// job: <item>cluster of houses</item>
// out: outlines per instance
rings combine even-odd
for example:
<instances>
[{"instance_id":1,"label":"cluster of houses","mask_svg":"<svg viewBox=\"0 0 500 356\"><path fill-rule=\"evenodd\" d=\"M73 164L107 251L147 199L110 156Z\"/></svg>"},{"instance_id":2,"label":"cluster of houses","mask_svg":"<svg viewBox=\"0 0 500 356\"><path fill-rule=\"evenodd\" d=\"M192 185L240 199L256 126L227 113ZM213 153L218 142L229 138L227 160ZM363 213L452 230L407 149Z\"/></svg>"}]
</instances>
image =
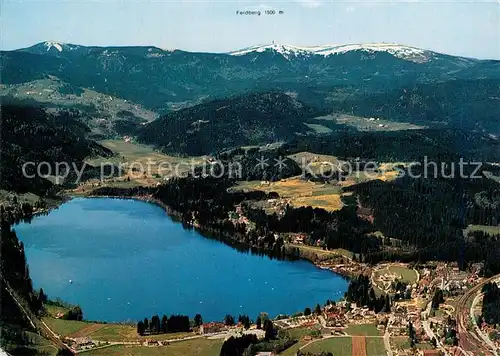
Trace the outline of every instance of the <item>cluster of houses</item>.
<instances>
[{"instance_id":1,"label":"cluster of houses","mask_svg":"<svg viewBox=\"0 0 500 356\"><path fill-rule=\"evenodd\" d=\"M202 334L212 334L227 331L228 328L224 323L220 322L210 322L208 323L202 324L199 329L199 333Z\"/></svg>"},{"instance_id":2,"label":"cluster of houses","mask_svg":"<svg viewBox=\"0 0 500 356\"><path fill-rule=\"evenodd\" d=\"M80 351L92 349L96 347L102 346L103 343L98 341L93 340L91 337L76 337L78 338L66 339L64 341L71 346L75 351Z\"/></svg>"},{"instance_id":3,"label":"cluster of houses","mask_svg":"<svg viewBox=\"0 0 500 356\"><path fill-rule=\"evenodd\" d=\"M142 346L150 347L154 347L170 345L168 341L164 341L151 339L147 339L142 342Z\"/></svg>"},{"instance_id":4,"label":"cluster of houses","mask_svg":"<svg viewBox=\"0 0 500 356\"><path fill-rule=\"evenodd\" d=\"M421 279L417 291L420 295L436 288L439 288L444 291L450 296L460 294L465 290L476 284L479 278L479 274L483 266L482 262L471 265L471 271L461 271L455 264L437 263L435 268L424 268L421 273Z\"/></svg>"},{"instance_id":5,"label":"cluster of houses","mask_svg":"<svg viewBox=\"0 0 500 356\"><path fill-rule=\"evenodd\" d=\"M369 273L370 269L366 264L354 262L344 257L342 259L342 263L338 263L338 260L332 261L325 261L318 264L320 268L328 269L338 274L346 276L355 276Z\"/></svg>"}]
</instances>

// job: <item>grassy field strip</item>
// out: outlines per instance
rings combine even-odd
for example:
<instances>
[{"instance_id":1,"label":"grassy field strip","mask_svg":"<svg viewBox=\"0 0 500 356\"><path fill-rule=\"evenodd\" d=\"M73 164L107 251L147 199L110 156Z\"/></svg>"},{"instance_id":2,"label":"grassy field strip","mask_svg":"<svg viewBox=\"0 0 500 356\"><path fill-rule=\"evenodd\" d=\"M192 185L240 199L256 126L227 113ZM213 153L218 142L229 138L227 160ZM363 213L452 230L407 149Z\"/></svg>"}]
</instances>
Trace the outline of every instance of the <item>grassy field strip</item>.
<instances>
[{"instance_id":1,"label":"grassy field strip","mask_svg":"<svg viewBox=\"0 0 500 356\"><path fill-rule=\"evenodd\" d=\"M341 124L347 125L355 128L360 131L392 131L425 129L427 127L404 122L399 122L386 120L378 118L370 118L344 114L333 114L314 118L316 120L332 121Z\"/></svg>"},{"instance_id":2,"label":"grassy field strip","mask_svg":"<svg viewBox=\"0 0 500 356\"><path fill-rule=\"evenodd\" d=\"M137 336L136 326L124 324L116 324L94 323L90 322L66 320L51 318L47 317L42 320L57 334L61 336L74 338L81 337L90 337L95 340L106 342L131 342L142 341L146 339L161 340L168 340L179 339L187 337L192 337L194 333L172 333L144 336Z\"/></svg>"},{"instance_id":3,"label":"grassy field strip","mask_svg":"<svg viewBox=\"0 0 500 356\"><path fill-rule=\"evenodd\" d=\"M340 210L343 206L341 198L339 194L332 194L328 195L319 195L308 197L293 198L290 202L292 206L299 207L304 207L311 206L317 208L321 208L330 211Z\"/></svg>"},{"instance_id":4,"label":"grassy field strip","mask_svg":"<svg viewBox=\"0 0 500 356\"><path fill-rule=\"evenodd\" d=\"M89 327L90 323L85 322L81 321L74 321L66 320L51 318L43 318L42 320L47 324L49 328L57 334L61 336L68 336L81 330L85 328Z\"/></svg>"},{"instance_id":5,"label":"grassy field strip","mask_svg":"<svg viewBox=\"0 0 500 356\"><path fill-rule=\"evenodd\" d=\"M350 259L352 259L353 255L353 253L349 251L344 249L340 249L324 250L322 248L303 244L296 244L290 243L289 245L296 247L300 250L302 250L315 253L320 257L324 258L329 257L334 257L341 256L346 257Z\"/></svg>"},{"instance_id":6,"label":"grassy field strip","mask_svg":"<svg viewBox=\"0 0 500 356\"><path fill-rule=\"evenodd\" d=\"M500 234L500 226L496 226L476 225L470 225L465 229L465 233L477 231L482 231L488 234L492 235L496 235Z\"/></svg>"},{"instance_id":7,"label":"grassy field strip","mask_svg":"<svg viewBox=\"0 0 500 356\"><path fill-rule=\"evenodd\" d=\"M344 337L332 336L321 339L315 340L304 346L301 350L305 352L317 353L324 352L331 352L337 355L352 355L352 337Z\"/></svg>"},{"instance_id":8,"label":"grassy field strip","mask_svg":"<svg viewBox=\"0 0 500 356\"><path fill-rule=\"evenodd\" d=\"M166 346L154 347L149 347L130 345L115 345L100 349L85 352L85 355L92 356L114 356L118 355L123 356L184 356L218 356L223 342L223 340L211 340L204 338L198 338L185 341L176 342Z\"/></svg>"},{"instance_id":9,"label":"grassy field strip","mask_svg":"<svg viewBox=\"0 0 500 356\"><path fill-rule=\"evenodd\" d=\"M384 356L387 354L386 351L383 340L382 338L367 338L369 337L365 338L367 356Z\"/></svg>"},{"instance_id":10,"label":"grassy field strip","mask_svg":"<svg viewBox=\"0 0 500 356\"><path fill-rule=\"evenodd\" d=\"M345 330L348 335L355 336L371 336L375 337L378 336L382 336L383 334L382 332L378 330L375 324L352 324L348 326L346 330Z\"/></svg>"}]
</instances>

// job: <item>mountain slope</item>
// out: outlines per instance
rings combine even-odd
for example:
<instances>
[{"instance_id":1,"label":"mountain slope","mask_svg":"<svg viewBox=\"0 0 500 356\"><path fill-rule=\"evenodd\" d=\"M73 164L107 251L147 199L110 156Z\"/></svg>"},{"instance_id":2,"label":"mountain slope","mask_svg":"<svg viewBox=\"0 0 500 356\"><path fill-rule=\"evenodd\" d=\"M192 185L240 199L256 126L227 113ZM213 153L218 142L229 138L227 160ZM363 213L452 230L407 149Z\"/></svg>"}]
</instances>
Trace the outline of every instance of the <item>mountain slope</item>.
<instances>
[{"instance_id":1,"label":"mountain slope","mask_svg":"<svg viewBox=\"0 0 500 356\"><path fill-rule=\"evenodd\" d=\"M299 56L303 56L320 55L325 57L335 55L345 54L349 52L363 52L368 55L380 52L386 52L398 58L419 63L427 62L440 57L447 56L435 52L414 47L390 43L375 43L357 44L335 45L329 45L309 47L303 47L288 45L277 44L273 43L268 45L258 45L235 51L229 52L230 55L239 56L254 53L261 53L266 51L279 53L288 59ZM454 57L464 62L474 63L475 60L459 57Z\"/></svg>"},{"instance_id":2,"label":"mountain slope","mask_svg":"<svg viewBox=\"0 0 500 356\"><path fill-rule=\"evenodd\" d=\"M89 130L85 125L68 115L62 119L47 113L39 107L22 105L18 103L7 104L3 103L1 110L1 138L0 189L10 190L20 192L34 192L43 194L53 184L36 174L35 166L42 162L47 162L53 173L56 162L67 162L71 168L74 163L78 168L86 157L96 155L107 156L111 155L111 151L84 137ZM26 167L26 172L34 177L30 178L23 174L23 164L33 161L33 165ZM47 174L49 169L45 164L40 166L40 174Z\"/></svg>"},{"instance_id":3,"label":"mountain slope","mask_svg":"<svg viewBox=\"0 0 500 356\"><path fill-rule=\"evenodd\" d=\"M260 145L272 142L289 140L297 133L304 133L308 131L303 121L316 115L316 111L306 106L302 103L285 94L276 92L250 94L223 100L218 100L170 113L142 127L137 135L140 141L162 147L166 152L193 155L208 154L226 148L245 145Z\"/></svg>"},{"instance_id":4,"label":"mountain slope","mask_svg":"<svg viewBox=\"0 0 500 356\"><path fill-rule=\"evenodd\" d=\"M497 61L482 61L451 56L405 46L378 44L315 47L314 49L282 45L259 46L230 53L194 53L177 50L169 51L154 47L89 47L50 41L27 48L14 51L3 51L1 64L2 80L3 84L15 84L43 78L51 74L72 85L87 88L142 104L148 108L165 112L211 100L256 90L287 90L298 88L345 85L363 86L372 91L384 91L416 83L434 83L459 77L463 79L474 79L496 71Z\"/></svg>"},{"instance_id":5,"label":"mountain slope","mask_svg":"<svg viewBox=\"0 0 500 356\"><path fill-rule=\"evenodd\" d=\"M345 100L335 102L333 106L340 110L362 116L369 117L379 117L389 120L414 123L443 128L443 127L492 133L500 136L500 79L480 79L478 80L457 80L431 84L420 84L384 93L364 93L360 95L355 95Z\"/></svg>"},{"instance_id":6,"label":"mountain slope","mask_svg":"<svg viewBox=\"0 0 500 356\"><path fill-rule=\"evenodd\" d=\"M143 108L139 104L94 91L90 89L77 87L64 82L52 76L46 79L36 80L19 84L0 85L0 96L4 97L4 101L11 99L17 101L33 102L36 106L42 106L49 111L70 110L80 112L80 121L84 122L91 130L91 136L96 138L111 137L127 134L129 126L136 127L142 123L154 120L157 116L155 113Z\"/></svg>"}]
</instances>

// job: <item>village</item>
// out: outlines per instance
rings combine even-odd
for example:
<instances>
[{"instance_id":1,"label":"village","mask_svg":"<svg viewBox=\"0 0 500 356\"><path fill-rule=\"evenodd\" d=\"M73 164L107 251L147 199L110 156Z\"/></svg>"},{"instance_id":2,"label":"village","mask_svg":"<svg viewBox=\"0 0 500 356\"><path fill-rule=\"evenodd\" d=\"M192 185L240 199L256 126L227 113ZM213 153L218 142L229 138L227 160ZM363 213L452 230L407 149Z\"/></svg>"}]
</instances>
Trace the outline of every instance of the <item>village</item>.
<instances>
[{"instance_id":1,"label":"village","mask_svg":"<svg viewBox=\"0 0 500 356\"><path fill-rule=\"evenodd\" d=\"M461 271L456 265L439 262L416 266L404 264L384 264L372 267L350 260L344 256L344 264L322 261L316 263L322 268L352 276L358 273L367 274L378 296L387 293L392 296L391 312L375 312L367 307L341 299L336 301L327 301L324 305L312 306L292 315L282 315L271 319L276 329L285 330L297 340L297 344L278 354L295 356L299 351L308 352L344 350L348 355L387 355L392 356L419 355L423 356L460 354L462 349L458 340L467 337L461 334L472 330L460 330L456 314L460 312L462 297L479 286L484 280L479 275L482 265L476 264L466 271ZM130 336L122 339L101 337L107 333L94 332L103 326L99 324L91 324L79 332L66 336L59 335L76 353L87 352L92 355L99 350L116 347L156 347L162 349L197 342L222 342L231 337L253 334L259 339L265 338L265 331L253 323L247 329L240 323L229 325L223 322L209 321L187 333L138 337L129 332ZM498 335L498 331L490 325L479 325L480 331L487 335ZM480 302L480 295L474 294L474 306L477 313ZM434 304L436 291L442 291L443 299ZM498 349L498 340L489 340ZM271 318L262 312L262 318ZM260 355L274 355L274 353L261 353Z\"/></svg>"},{"instance_id":2,"label":"village","mask_svg":"<svg viewBox=\"0 0 500 356\"><path fill-rule=\"evenodd\" d=\"M481 276L482 263L471 264L466 270L460 270L456 263L430 262L423 264L385 263L374 265L360 262L355 256L347 251L325 249L319 240L310 245L306 234L288 233L274 236L283 238L287 249L292 248L300 252L298 257L309 260L318 267L349 278L355 278L360 275L369 276L371 285L377 297L389 294L391 301L391 311L376 312L365 305L360 305L332 295L332 301L315 308L313 304L292 315L281 315L272 319L277 328L288 331L298 342L289 349L278 354L294 355L298 352L325 352L343 350L340 354L401 356L408 355L443 355L468 354L463 351L462 340L468 340L473 333L475 338L486 338L489 349L499 349L499 332L494 326L483 324L473 326L481 310L480 290L486 279ZM75 351L84 352L120 345L130 347L134 346L168 348L172 345L204 340L219 342L246 334L255 334L259 340L265 337L265 333L253 323L247 330L241 324L227 325L221 321L211 321L194 328L192 332L182 335L173 334L163 338L158 335L109 340L98 336L77 334L79 337L68 337L64 339ZM229 220L234 223L245 223L248 230L253 228L252 222L246 217L241 206L236 206L234 211L229 214ZM466 325L461 327L461 317ZM436 295L442 295L436 302Z\"/></svg>"}]
</instances>

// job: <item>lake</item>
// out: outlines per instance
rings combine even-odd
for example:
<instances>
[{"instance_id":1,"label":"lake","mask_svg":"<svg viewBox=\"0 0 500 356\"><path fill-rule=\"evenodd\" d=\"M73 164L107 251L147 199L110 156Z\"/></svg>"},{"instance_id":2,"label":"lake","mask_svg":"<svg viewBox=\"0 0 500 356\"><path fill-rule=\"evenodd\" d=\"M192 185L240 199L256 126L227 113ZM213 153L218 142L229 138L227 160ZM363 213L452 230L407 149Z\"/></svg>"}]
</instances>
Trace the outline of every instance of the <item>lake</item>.
<instances>
[{"instance_id":1,"label":"lake","mask_svg":"<svg viewBox=\"0 0 500 356\"><path fill-rule=\"evenodd\" d=\"M138 320L157 314L184 314L192 317L199 312L205 321L220 320L227 314L248 314L252 320L263 310L273 316L282 313L290 314L329 300L339 300L347 289L348 281L336 274L316 267L307 261L282 261L248 253L242 253L220 242L203 237L196 231L183 228L182 224L171 219L160 206L138 200L101 198L75 198L46 215L36 217L30 222L14 226L19 238L24 244L34 288L42 287L51 299L59 298L72 304L80 304L87 320L117 321Z\"/></svg>"}]
</instances>

